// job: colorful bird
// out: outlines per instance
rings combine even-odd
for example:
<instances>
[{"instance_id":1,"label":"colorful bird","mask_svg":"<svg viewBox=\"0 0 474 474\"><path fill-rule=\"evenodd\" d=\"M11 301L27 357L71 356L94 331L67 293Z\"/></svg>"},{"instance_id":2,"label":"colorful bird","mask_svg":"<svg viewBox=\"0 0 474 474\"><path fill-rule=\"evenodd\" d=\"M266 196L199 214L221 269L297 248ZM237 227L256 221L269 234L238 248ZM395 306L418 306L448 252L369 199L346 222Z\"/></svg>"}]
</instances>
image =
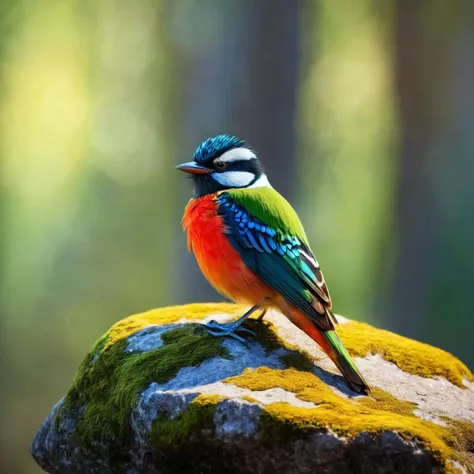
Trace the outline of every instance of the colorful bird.
<instances>
[{"instance_id":1,"label":"colorful bird","mask_svg":"<svg viewBox=\"0 0 474 474\"><path fill-rule=\"evenodd\" d=\"M218 291L233 301L253 306L235 322L224 324L214 322L204 325L204 329L214 336L229 336L245 342L236 331L251 332L240 325L255 311L262 309L261 320L268 308L276 308L294 324L318 343L335 364L354 390L364 394L370 389L335 331L336 319L331 310L332 304L328 289L318 263L311 250L303 227L296 213L289 203L272 187L254 150L242 140L230 135L218 135L203 142L196 150L193 161L179 165L177 169L192 174L195 194L186 207L182 225L187 234L189 250L193 252L204 275Z\"/></svg>"}]
</instances>

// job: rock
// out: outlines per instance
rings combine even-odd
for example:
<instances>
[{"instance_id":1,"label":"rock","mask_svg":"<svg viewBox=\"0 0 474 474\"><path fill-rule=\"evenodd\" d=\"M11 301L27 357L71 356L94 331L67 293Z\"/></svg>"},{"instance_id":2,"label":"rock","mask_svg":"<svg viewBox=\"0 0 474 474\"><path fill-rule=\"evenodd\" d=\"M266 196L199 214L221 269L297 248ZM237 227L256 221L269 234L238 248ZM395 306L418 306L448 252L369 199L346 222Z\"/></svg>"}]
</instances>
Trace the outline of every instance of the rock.
<instances>
[{"instance_id":1,"label":"rock","mask_svg":"<svg viewBox=\"0 0 474 474\"><path fill-rule=\"evenodd\" d=\"M202 304L159 309L127 318L114 325L94 346L83 362L69 392L54 408L39 430L31 446L31 453L39 465L49 473L271 473L417 473L474 472L474 386L472 373L460 361L444 351L376 328L339 317L338 333L373 389L370 396L360 396L351 391L330 361L313 341L277 312L268 312L263 324L251 319L246 325L257 333L246 345L234 340L194 335L195 324L213 319L221 322L235 318L244 311L243 307L227 304L207 305Z\"/></svg>"}]
</instances>

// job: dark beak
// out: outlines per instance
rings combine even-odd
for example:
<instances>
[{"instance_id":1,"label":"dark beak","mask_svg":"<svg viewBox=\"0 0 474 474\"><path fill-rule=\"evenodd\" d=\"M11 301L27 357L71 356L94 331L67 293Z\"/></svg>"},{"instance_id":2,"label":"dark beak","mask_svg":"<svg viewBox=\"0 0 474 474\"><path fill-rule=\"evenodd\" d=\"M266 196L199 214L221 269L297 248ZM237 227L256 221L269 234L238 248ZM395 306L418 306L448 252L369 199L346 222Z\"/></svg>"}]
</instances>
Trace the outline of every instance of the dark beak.
<instances>
[{"instance_id":1,"label":"dark beak","mask_svg":"<svg viewBox=\"0 0 474 474\"><path fill-rule=\"evenodd\" d=\"M177 166L176 169L185 172L193 174L208 174L213 172L213 170L206 167L200 165L193 161L191 162L183 163Z\"/></svg>"}]
</instances>

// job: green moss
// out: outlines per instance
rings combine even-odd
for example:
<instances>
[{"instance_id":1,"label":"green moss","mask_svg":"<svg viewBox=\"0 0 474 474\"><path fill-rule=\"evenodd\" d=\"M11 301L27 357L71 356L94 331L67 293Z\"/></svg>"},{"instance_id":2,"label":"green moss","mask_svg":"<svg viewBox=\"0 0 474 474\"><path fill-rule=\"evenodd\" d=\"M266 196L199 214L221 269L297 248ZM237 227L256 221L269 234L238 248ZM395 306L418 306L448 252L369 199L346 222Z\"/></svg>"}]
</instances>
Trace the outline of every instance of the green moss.
<instances>
[{"instance_id":1,"label":"green moss","mask_svg":"<svg viewBox=\"0 0 474 474\"><path fill-rule=\"evenodd\" d=\"M283 403L275 403L265 406L262 416L262 434L267 440L282 441L297 434L327 428L345 436L354 436L361 432L376 433L387 430L396 432L406 439L418 439L430 450L441 466L448 467L447 459L459 459L457 452L460 447L464 449L474 433L474 425L470 423L462 423L462 429L458 422L449 421L448 428L423 420L412 414L416 404L398 400L382 390L374 388L369 397L346 398L339 395L312 373L289 370L277 370L263 367L255 370L247 370L241 375L227 379L226 382L255 391L259 391L279 387L292 392L302 400L314 403L317 408L302 408Z\"/></svg>"},{"instance_id":2,"label":"green moss","mask_svg":"<svg viewBox=\"0 0 474 474\"><path fill-rule=\"evenodd\" d=\"M464 387L463 378L474 380L473 374L462 362L444 350L383 330L375 328L365 323L351 322L346 324L342 324L337 327L337 331L343 343L351 355L363 357L371 353L380 355L386 360L394 363L401 369L409 373L428 378L439 376L443 377L459 387Z\"/></svg>"},{"instance_id":3,"label":"green moss","mask_svg":"<svg viewBox=\"0 0 474 474\"><path fill-rule=\"evenodd\" d=\"M283 346L284 348L284 342L278 335L272 323L264 320L260 322L255 318L249 318L244 322L244 327L254 332L256 336L244 336L250 340L256 340L260 344L261 344L267 354L279 349Z\"/></svg>"},{"instance_id":4,"label":"green moss","mask_svg":"<svg viewBox=\"0 0 474 474\"><path fill-rule=\"evenodd\" d=\"M219 338L207 338L194 335L194 327L182 327L162 334L163 344L160 348L143 353L126 353L127 339L122 339L111 346L106 346L106 339L102 338L95 346L80 367L78 374L61 410L59 418L70 411L85 407L84 413L77 425L75 435L79 445L87 445L94 441L109 439L120 444L125 442L129 434L131 411L135 404L140 393L153 382L163 383L173 378L182 367L198 365L207 359L216 355L229 358L229 354L221 345L223 340ZM100 357L95 358L100 351Z\"/></svg>"},{"instance_id":5,"label":"green moss","mask_svg":"<svg viewBox=\"0 0 474 474\"><path fill-rule=\"evenodd\" d=\"M315 366L313 359L306 352L292 351L282 356L281 359L287 368L293 368L302 371L308 371L308 372L313 370Z\"/></svg>"},{"instance_id":6,"label":"green moss","mask_svg":"<svg viewBox=\"0 0 474 474\"><path fill-rule=\"evenodd\" d=\"M188 441L191 436L199 436L203 429L211 429L213 426L213 419L217 404L222 400L222 397L215 395L199 395L196 399L191 402L185 411L172 418L165 416L159 416L152 424L149 436L150 443L157 446L177 448L181 444Z\"/></svg>"}]
</instances>

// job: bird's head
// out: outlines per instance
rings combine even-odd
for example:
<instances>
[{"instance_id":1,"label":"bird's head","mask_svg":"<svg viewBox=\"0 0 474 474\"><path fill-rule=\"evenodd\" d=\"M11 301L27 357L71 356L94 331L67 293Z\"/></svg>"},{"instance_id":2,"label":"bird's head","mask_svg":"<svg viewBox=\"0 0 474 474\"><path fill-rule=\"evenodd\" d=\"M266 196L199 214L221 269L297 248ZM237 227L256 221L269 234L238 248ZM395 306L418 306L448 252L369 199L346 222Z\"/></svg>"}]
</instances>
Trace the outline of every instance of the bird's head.
<instances>
[{"instance_id":1,"label":"bird's head","mask_svg":"<svg viewBox=\"0 0 474 474\"><path fill-rule=\"evenodd\" d=\"M254 151L242 140L230 135L218 135L202 142L197 149L191 162L183 163L176 168L191 174L195 185L195 196L201 196L228 189L252 187L270 186L261 164Z\"/></svg>"}]
</instances>

